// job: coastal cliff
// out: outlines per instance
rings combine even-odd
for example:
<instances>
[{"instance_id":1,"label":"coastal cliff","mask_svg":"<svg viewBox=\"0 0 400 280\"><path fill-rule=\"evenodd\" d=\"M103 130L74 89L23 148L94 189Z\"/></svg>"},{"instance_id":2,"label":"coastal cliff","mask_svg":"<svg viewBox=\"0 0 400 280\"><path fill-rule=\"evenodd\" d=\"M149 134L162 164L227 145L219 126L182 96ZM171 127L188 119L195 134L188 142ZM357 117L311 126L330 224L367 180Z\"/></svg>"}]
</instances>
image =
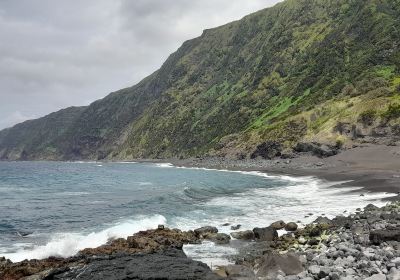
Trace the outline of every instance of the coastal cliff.
<instances>
[{"instance_id":1,"label":"coastal cliff","mask_svg":"<svg viewBox=\"0 0 400 280\"><path fill-rule=\"evenodd\" d=\"M310 150L323 156L333 153L338 149L362 142L397 145L400 132L400 4L398 0L356 0L352 1L306 0L289 0L247 16L238 21L205 31L200 37L185 42L157 71L134 86L114 92L86 107L72 107L35 120L28 121L0 132L0 160L46 160L117 159L189 157L210 155L241 159L257 157L272 158L298 151Z\"/></svg>"}]
</instances>

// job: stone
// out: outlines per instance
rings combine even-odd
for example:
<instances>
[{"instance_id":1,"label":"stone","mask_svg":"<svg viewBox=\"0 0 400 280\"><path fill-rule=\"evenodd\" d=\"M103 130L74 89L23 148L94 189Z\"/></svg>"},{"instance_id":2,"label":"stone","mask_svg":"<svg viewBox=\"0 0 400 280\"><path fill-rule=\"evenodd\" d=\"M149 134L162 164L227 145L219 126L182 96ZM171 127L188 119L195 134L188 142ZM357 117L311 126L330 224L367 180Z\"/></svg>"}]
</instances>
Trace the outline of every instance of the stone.
<instances>
[{"instance_id":1,"label":"stone","mask_svg":"<svg viewBox=\"0 0 400 280\"><path fill-rule=\"evenodd\" d=\"M284 254L279 254L270 252L263 257L260 267L256 275L259 278L275 279L274 277L281 274L282 271L285 275L296 275L300 273L304 270L301 262L298 256L292 253Z\"/></svg>"},{"instance_id":2,"label":"stone","mask_svg":"<svg viewBox=\"0 0 400 280\"><path fill-rule=\"evenodd\" d=\"M254 232L250 230L245 230L247 231L233 232L232 231L231 236L236 239L245 240L253 240L255 237Z\"/></svg>"},{"instance_id":3,"label":"stone","mask_svg":"<svg viewBox=\"0 0 400 280\"><path fill-rule=\"evenodd\" d=\"M255 277L254 271L249 268L249 267L242 265L228 265L225 267L225 271L229 279L241 278L245 278L254 279Z\"/></svg>"},{"instance_id":4,"label":"stone","mask_svg":"<svg viewBox=\"0 0 400 280\"><path fill-rule=\"evenodd\" d=\"M386 280L386 275L382 274L375 274L367 278L364 279L366 280Z\"/></svg>"},{"instance_id":5,"label":"stone","mask_svg":"<svg viewBox=\"0 0 400 280\"><path fill-rule=\"evenodd\" d=\"M272 241L278 238L278 233L276 229L270 227L266 227L264 228L254 228L253 231L254 235L256 240L263 241Z\"/></svg>"},{"instance_id":6,"label":"stone","mask_svg":"<svg viewBox=\"0 0 400 280\"><path fill-rule=\"evenodd\" d=\"M237 230L241 228L241 226L239 223L238 225L232 226L231 225L231 230Z\"/></svg>"},{"instance_id":7,"label":"stone","mask_svg":"<svg viewBox=\"0 0 400 280\"><path fill-rule=\"evenodd\" d=\"M194 230L194 232L198 237L202 237L208 234L213 233L218 233L218 229L216 227L208 226L204 226L206 227L202 227Z\"/></svg>"},{"instance_id":8,"label":"stone","mask_svg":"<svg viewBox=\"0 0 400 280\"><path fill-rule=\"evenodd\" d=\"M293 222L290 222L286 224L285 229L287 231L288 231L292 232L297 230L298 226L297 224Z\"/></svg>"},{"instance_id":9,"label":"stone","mask_svg":"<svg viewBox=\"0 0 400 280\"><path fill-rule=\"evenodd\" d=\"M395 241L400 242L400 230L399 228L389 229L388 228L383 230L379 230L371 231L370 234L370 240L373 244L378 245L384 242L391 241Z\"/></svg>"},{"instance_id":10,"label":"stone","mask_svg":"<svg viewBox=\"0 0 400 280\"><path fill-rule=\"evenodd\" d=\"M312 274L314 275L318 275L320 272L320 267L317 265L312 265L308 267L308 271Z\"/></svg>"},{"instance_id":11,"label":"stone","mask_svg":"<svg viewBox=\"0 0 400 280\"><path fill-rule=\"evenodd\" d=\"M230 241L231 237L228 235L224 233L211 233L204 235L204 238L213 242L217 244L228 244Z\"/></svg>"},{"instance_id":12,"label":"stone","mask_svg":"<svg viewBox=\"0 0 400 280\"><path fill-rule=\"evenodd\" d=\"M279 230L285 228L286 225L284 221L280 220L281 221L277 221L271 224L270 227L275 228L273 229Z\"/></svg>"}]
</instances>

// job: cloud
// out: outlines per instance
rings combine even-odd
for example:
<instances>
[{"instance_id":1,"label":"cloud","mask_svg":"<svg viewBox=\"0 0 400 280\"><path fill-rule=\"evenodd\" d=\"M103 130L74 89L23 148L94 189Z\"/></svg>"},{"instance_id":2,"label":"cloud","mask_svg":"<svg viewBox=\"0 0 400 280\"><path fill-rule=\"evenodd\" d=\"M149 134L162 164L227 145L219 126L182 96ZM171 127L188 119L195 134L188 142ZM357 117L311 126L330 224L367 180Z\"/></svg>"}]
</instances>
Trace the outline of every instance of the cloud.
<instances>
[{"instance_id":1,"label":"cloud","mask_svg":"<svg viewBox=\"0 0 400 280\"><path fill-rule=\"evenodd\" d=\"M160 67L169 54L177 49L184 41L200 35L202 30L220 25L240 18L247 14L272 5L280 0L254 0L250 1L236 0L92 0L77 1L62 0L1 0L0 5L0 99L0 129L7 127L31 117L39 117L59 109L74 105L85 105L114 91L134 84Z\"/></svg>"}]
</instances>

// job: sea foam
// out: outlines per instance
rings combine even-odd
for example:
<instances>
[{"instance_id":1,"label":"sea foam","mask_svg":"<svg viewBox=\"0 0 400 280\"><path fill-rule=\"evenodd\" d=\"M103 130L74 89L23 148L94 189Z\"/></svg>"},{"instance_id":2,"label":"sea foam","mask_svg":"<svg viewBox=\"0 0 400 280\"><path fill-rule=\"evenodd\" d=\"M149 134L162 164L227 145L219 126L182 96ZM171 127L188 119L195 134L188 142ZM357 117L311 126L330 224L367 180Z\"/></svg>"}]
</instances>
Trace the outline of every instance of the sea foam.
<instances>
[{"instance_id":1,"label":"sea foam","mask_svg":"<svg viewBox=\"0 0 400 280\"><path fill-rule=\"evenodd\" d=\"M103 245L110 239L123 238L142 230L155 229L157 225L166 223L166 218L161 215L155 215L150 217L145 217L133 220L128 220L122 221L110 227L100 231L86 234L80 233L58 233L53 235L47 244L40 246L35 246L32 248L25 248L17 250L15 253L5 254L0 254L14 262L18 262L27 259L43 259L51 256L62 257L69 257L74 255L84 248L94 248Z\"/></svg>"}]
</instances>

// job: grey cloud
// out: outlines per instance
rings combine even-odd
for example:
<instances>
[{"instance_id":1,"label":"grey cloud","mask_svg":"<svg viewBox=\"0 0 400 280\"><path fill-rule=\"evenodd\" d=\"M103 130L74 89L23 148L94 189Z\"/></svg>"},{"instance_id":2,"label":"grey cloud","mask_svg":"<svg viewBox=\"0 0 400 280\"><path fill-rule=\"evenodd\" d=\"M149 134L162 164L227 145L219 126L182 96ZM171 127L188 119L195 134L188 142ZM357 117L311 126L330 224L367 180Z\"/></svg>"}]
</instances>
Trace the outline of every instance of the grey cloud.
<instances>
[{"instance_id":1,"label":"grey cloud","mask_svg":"<svg viewBox=\"0 0 400 280\"><path fill-rule=\"evenodd\" d=\"M158 68L170 53L177 49L184 41L200 35L203 29L214 27L240 18L245 15L278 2L279 0L130 0L86 0L82 1L60 0L1 0L0 5L0 102L0 129L10 126L23 120L42 116L56 110L70 106L85 105L118 89L134 84Z\"/></svg>"}]
</instances>

